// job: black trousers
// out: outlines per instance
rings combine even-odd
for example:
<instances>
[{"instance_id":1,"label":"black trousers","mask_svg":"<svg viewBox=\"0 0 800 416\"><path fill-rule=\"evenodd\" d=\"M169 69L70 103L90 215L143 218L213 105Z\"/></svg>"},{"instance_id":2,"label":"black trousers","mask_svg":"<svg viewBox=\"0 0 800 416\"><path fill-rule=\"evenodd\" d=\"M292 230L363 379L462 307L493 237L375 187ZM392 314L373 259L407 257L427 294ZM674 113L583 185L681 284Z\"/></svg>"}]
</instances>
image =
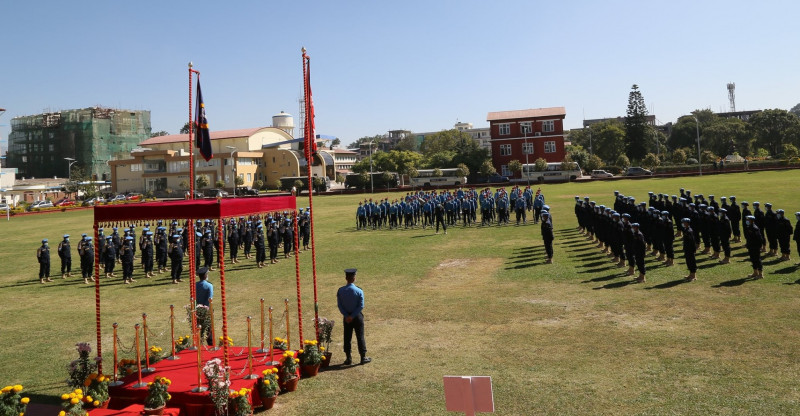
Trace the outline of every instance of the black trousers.
<instances>
[{"instance_id":1,"label":"black trousers","mask_svg":"<svg viewBox=\"0 0 800 416\"><path fill-rule=\"evenodd\" d=\"M690 273L695 273L697 270L697 265L694 251L690 251L684 250L684 255L687 267Z\"/></svg>"},{"instance_id":2,"label":"black trousers","mask_svg":"<svg viewBox=\"0 0 800 416\"><path fill-rule=\"evenodd\" d=\"M359 314L349 323L343 320L344 336L344 344L343 349L347 357L351 357L351 344L353 331L355 331L358 351L361 356L365 356L367 352L365 339L364 336L364 319L363 314Z\"/></svg>"},{"instance_id":3,"label":"black trousers","mask_svg":"<svg viewBox=\"0 0 800 416\"><path fill-rule=\"evenodd\" d=\"M39 275L40 279L49 277L50 271L50 262L48 261L46 262L40 262Z\"/></svg>"},{"instance_id":4,"label":"black trousers","mask_svg":"<svg viewBox=\"0 0 800 416\"><path fill-rule=\"evenodd\" d=\"M760 248L748 248L748 252L753 269L761 271L763 268L760 256Z\"/></svg>"},{"instance_id":5,"label":"black trousers","mask_svg":"<svg viewBox=\"0 0 800 416\"><path fill-rule=\"evenodd\" d=\"M70 273L71 271L71 263L72 265L71 257L61 257L61 274Z\"/></svg>"},{"instance_id":6,"label":"black trousers","mask_svg":"<svg viewBox=\"0 0 800 416\"><path fill-rule=\"evenodd\" d=\"M553 239L544 238L543 240L547 257L552 259L553 255L553 247L552 245Z\"/></svg>"}]
</instances>

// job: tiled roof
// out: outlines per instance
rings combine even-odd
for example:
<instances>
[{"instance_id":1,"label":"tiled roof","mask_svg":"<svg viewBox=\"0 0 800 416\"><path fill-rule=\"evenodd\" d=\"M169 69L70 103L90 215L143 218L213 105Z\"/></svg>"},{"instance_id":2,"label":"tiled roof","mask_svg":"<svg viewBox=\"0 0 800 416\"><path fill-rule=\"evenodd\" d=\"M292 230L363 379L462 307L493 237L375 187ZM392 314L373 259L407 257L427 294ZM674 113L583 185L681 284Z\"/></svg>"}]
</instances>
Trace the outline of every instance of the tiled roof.
<instances>
[{"instance_id":1,"label":"tiled roof","mask_svg":"<svg viewBox=\"0 0 800 416\"><path fill-rule=\"evenodd\" d=\"M239 129L235 130L213 131L210 132L210 136L211 140L242 137L249 137L264 127L259 127L257 128ZM190 139L188 134L179 134L175 135L158 136L148 139L139 144L143 146L181 142L186 142Z\"/></svg>"},{"instance_id":2,"label":"tiled roof","mask_svg":"<svg viewBox=\"0 0 800 416\"><path fill-rule=\"evenodd\" d=\"M565 116L566 114L565 107L551 107L545 108L519 110L493 112L489 112L487 116L487 121L506 120L517 119L534 118L556 116Z\"/></svg>"}]
</instances>

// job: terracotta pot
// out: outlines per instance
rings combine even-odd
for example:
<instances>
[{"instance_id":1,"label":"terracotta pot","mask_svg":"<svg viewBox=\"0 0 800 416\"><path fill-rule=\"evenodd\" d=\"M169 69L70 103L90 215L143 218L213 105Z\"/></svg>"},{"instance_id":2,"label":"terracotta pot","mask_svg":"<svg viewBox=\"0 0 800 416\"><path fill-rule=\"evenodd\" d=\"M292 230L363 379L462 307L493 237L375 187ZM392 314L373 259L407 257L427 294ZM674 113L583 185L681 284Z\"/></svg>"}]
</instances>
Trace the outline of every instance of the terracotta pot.
<instances>
[{"instance_id":1,"label":"terracotta pot","mask_svg":"<svg viewBox=\"0 0 800 416\"><path fill-rule=\"evenodd\" d=\"M273 408L275 402L277 397L277 394L273 396L268 398L261 398L262 403L262 407L264 410L268 410Z\"/></svg>"},{"instance_id":2,"label":"terracotta pot","mask_svg":"<svg viewBox=\"0 0 800 416\"><path fill-rule=\"evenodd\" d=\"M323 353L324 358L325 357L321 363L320 368L326 368L330 365L332 354L332 352L327 352L327 351Z\"/></svg>"},{"instance_id":3,"label":"terracotta pot","mask_svg":"<svg viewBox=\"0 0 800 416\"><path fill-rule=\"evenodd\" d=\"M110 401L110 398L108 399L102 403L97 407L95 408L103 409L107 409Z\"/></svg>"},{"instance_id":4,"label":"terracotta pot","mask_svg":"<svg viewBox=\"0 0 800 416\"><path fill-rule=\"evenodd\" d=\"M144 408L141 414L146 415L159 416L163 415L164 410L166 406L162 406L154 409Z\"/></svg>"},{"instance_id":5,"label":"terracotta pot","mask_svg":"<svg viewBox=\"0 0 800 416\"><path fill-rule=\"evenodd\" d=\"M279 380L279 385L282 392L293 392L297 390L298 384L300 378L295 376L293 378L285 380Z\"/></svg>"},{"instance_id":6,"label":"terracotta pot","mask_svg":"<svg viewBox=\"0 0 800 416\"><path fill-rule=\"evenodd\" d=\"M302 376L305 378L315 377L318 373L321 364L316 364L312 365L301 365L300 367Z\"/></svg>"}]
</instances>

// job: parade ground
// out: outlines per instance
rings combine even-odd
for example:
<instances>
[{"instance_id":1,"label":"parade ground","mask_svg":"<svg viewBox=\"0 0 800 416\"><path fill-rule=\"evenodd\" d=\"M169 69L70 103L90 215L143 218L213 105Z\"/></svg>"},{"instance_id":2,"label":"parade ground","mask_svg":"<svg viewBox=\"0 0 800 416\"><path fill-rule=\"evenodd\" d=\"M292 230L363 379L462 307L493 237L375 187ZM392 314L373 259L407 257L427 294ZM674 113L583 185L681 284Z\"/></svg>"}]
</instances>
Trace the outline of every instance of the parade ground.
<instances>
[{"instance_id":1,"label":"parade ground","mask_svg":"<svg viewBox=\"0 0 800 416\"><path fill-rule=\"evenodd\" d=\"M401 198L401 192L314 197L314 208L320 316L335 319L332 366L314 378L302 380L297 392L280 396L274 409L263 414L298 415L448 415L445 410L442 375L491 375L497 415L602 415L647 414L745 415L800 414L800 348L796 345L800 332L800 265L794 242L791 262L765 258L763 280L744 279L752 270L742 243L733 245L732 263L723 266L699 253L697 282L683 283L687 271L677 238L675 265L667 268L648 256L647 283L637 284L578 232L573 209L575 196L588 196L598 204L613 205L613 190L647 201L647 192L678 194L681 187L696 194L737 197L737 202L770 202L795 224L794 213L800 210L800 170L544 185L540 186L552 213L555 233L554 264L546 264L538 225L492 227L450 227L446 236L428 229L357 231L355 217L357 203L367 198ZM10 217L0 221L0 383L24 385L31 402L56 404L66 390L67 364L76 357L75 343L95 341L94 286L84 284L73 252L73 277L62 280L55 248L64 233L71 235L74 248L82 233L91 233L92 210ZM111 324L119 323L120 358L130 358L135 326L147 312L151 344L170 350L169 305L175 305L176 337L190 333L184 309L189 300L188 278L174 286L166 273L147 280L137 262L133 285L123 285L120 277L101 280L104 363L111 368ZM290 299L292 348L298 348L294 257L262 269L240 256L241 264L228 265L226 276L230 333L237 351L247 343L246 316L253 316L256 343L260 297L275 308L276 320L283 319L284 298ZM336 307L336 289L345 283L343 269L358 268L357 283L365 292L366 343L373 362L367 365L343 367L341 316ZM313 300L310 252L300 254L305 338L313 338ZM39 284L35 254L43 238L50 239L53 283ZM219 288L219 272L211 272L209 281ZM285 324L276 324L277 337L285 335ZM307 207L308 198L298 198L297 207Z\"/></svg>"}]
</instances>

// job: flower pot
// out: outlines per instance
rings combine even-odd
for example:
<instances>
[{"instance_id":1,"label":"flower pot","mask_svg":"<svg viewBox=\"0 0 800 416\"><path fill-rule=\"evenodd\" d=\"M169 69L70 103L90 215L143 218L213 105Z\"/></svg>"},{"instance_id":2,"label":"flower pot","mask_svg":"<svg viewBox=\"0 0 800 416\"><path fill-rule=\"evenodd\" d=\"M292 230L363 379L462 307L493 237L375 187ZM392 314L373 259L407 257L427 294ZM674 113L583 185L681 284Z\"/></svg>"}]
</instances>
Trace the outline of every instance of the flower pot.
<instances>
[{"instance_id":1,"label":"flower pot","mask_svg":"<svg viewBox=\"0 0 800 416\"><path fill-rule=\"evenodd\" d=\"M298 385L299 379L300 378L295 376L293 378L285 380L279 380L279 385L282 392L292 392L296 391Z\"/></svg>"},{"instance_id":2,"label":"flower pot","mask_svg":"<svg viewBox=\"0 0 800 416\"><path fill-rule=\"evenodd\" d=\"M164 412L165 406L161 406L161 407L153 409L145 408L143 409L142 414L145 415L161 416Z\"/></svg>"},{"instance_id":3,"label":"flower pot","mask_svg":"<svg viewBox=\"0 0 800 416\"><path fill-rule=\"evenodd\" d=\"M273 408L275 402L277 397L277 394L273 396L266 398L261 398L262 403L262 407L264 410L268 410Z\"/></svg>"},{"instance_id":4,"label":"flower pot","mask_svg":"<svg viewBox=\"0 0 800 416\"><path fill-rule=\"evenodd\" d=\"M103 402L98 406L95 408L104 409L108 409L108 406L110 402L110 398Z\"/></svg>"},{"instance_id":5,"label":"flower pot","mask_svg":"<svg viewBox=\"0 0 800 416\"><path fill-rule=\"evenodd\" d=\"M314 364L312 365L301 365L300 367L302 376L305 378L315 377L318 373L320 366L320 364Z\"/></svg>"},{"instance_id":6,"label":"flower pot","mask_svg":"<svg viewBox=\"0 0 800 416\"><path fill-rule=\"evenodd\" d=\"M323 353L324 358L321 363L320 368L327 368L330 364L331 359L332 355L332 352L327 352L327 351Z\"/></svg>"}]
</instances>

